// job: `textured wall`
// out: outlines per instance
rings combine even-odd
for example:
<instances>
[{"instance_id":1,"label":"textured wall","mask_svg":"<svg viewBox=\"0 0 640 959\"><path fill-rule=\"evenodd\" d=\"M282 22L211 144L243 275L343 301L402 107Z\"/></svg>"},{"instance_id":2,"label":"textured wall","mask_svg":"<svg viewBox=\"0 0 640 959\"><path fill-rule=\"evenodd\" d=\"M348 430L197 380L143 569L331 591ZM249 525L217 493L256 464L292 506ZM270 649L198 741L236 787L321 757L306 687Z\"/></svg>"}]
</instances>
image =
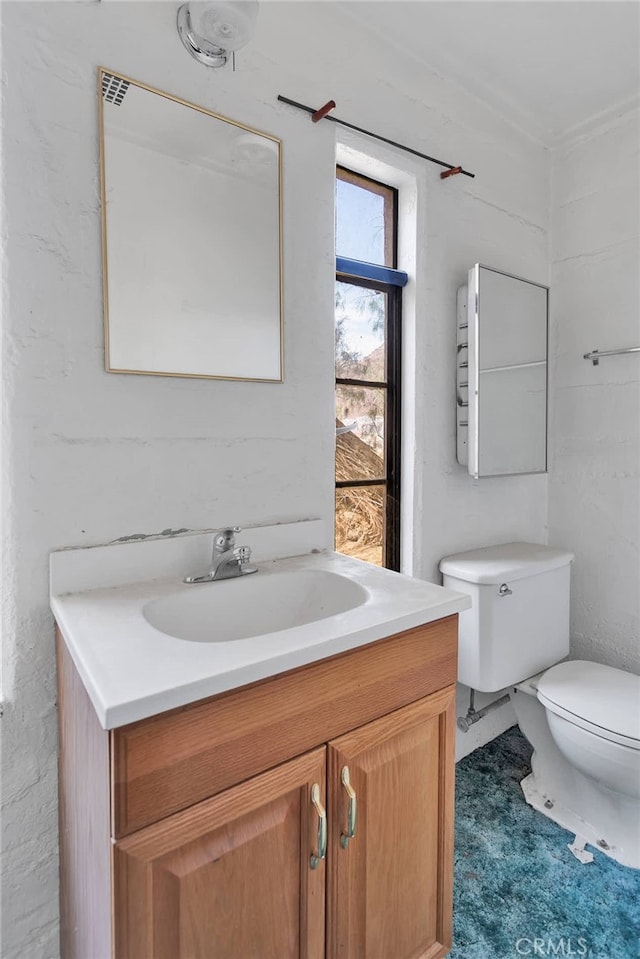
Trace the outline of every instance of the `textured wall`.
<instances>
[{"instance_id":1,"label":"textured wall","mask_svg":"<svg viewBox=\"0 0 640 959\"><path fill-rule=\"evenodd\" d=\"M176 36L174 3L1 3L3 27L4 377L4 529L3 816L3 958L54 959L57 954L56 728L53 623L48 609L47 562L49 550L176 528L283 521L312 516L331 518L333 453L333 124L313 126L306 117L275 102L278 93L317 105L334 96L341 116L476 171L477 178L440 181L437 168L419 164L415 218L418 249L415 284L407 292L407 327L413 432L407 433L415 571L435 579L439 557L459 549L516 538L545 541L546 476L474 481L455 462L455 291L477 259L545 283L548 263L548 155L466 94L393 49L368 40L359 22L326 4L263 3L256 40L239 56L238 71L210 72L188 57ZM96 66L103 65L284 138L284 186L286 382L281 386L105 374L103 360ZM475 730L467 745L489 737L509 718L506 714Z\"/></svg>"},{"instance_id":2,"label":"textured wall","mask_svg":"<svg viewBox=\"0 0 640 959\"><path fill-rule=\"evenodd\" d=\"M640 532L640 355L634 354L603 358L597 367L582 358L588 350L640 346L640 287L638 278L640 217L639 170L640 115L635 109L593 135L557 152L553 166L552 373L551 465L549 495L549 543L574 549L571 620L573 656L640 670L638 560Z\"/></svg>"}]
</instances>

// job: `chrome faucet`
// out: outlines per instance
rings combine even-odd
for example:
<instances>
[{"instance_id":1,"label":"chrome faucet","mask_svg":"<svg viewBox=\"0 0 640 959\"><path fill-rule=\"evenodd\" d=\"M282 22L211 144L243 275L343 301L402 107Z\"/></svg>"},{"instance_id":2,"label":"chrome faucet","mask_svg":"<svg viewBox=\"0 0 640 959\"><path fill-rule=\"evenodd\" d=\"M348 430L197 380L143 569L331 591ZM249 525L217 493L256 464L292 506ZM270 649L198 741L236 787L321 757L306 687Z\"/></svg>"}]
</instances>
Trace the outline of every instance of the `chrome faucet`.
<instances>
[{"instance_id":1,"label":"chrome faucet","mask_svg":"<svg viewBox=\"0 0 640 959\"><path fill-rule=\"evenodd\" d=\"M184 577L184 582L188 584L198 584L247 575L258 571L256 567L248 566L252 550L247 546L236 547L235 534L242 531L240 527L233 527L220 530L214 536L212 563L210 570L204 574Z\"/></svg>"}]
</instances>

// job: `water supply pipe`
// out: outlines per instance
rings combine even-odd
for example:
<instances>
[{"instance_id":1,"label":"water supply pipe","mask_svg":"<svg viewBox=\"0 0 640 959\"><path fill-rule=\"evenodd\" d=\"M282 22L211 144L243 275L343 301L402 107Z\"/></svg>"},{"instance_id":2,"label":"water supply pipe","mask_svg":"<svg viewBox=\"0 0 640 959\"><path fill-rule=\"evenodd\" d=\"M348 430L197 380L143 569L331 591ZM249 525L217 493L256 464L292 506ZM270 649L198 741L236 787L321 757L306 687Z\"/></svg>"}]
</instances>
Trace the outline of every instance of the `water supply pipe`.
<instances>
[{"instance_id":1,"label":"water supply pipe","mask_svg":"<svg viewBox=\"0 0 640 959\"><path fill-rule=\"evenodd\" d=\"M457 726L459 730L465 733L477 722L489 713L502 706L507 704L510 700L509 694L504 695L498 699L491 702L479 710L474 709L475 689L470 689L470 696L469 707L466 716L461 716L457 718Z\"/></svg>"}]
</instances>

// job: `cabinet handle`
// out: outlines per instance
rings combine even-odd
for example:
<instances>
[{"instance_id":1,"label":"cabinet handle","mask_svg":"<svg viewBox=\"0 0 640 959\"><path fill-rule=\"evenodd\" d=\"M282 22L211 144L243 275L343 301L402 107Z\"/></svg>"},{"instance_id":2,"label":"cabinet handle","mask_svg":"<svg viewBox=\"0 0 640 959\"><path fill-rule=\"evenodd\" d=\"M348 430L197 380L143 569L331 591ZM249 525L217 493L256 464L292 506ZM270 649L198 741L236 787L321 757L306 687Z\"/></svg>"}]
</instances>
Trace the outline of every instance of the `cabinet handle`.
<instances>
[{"instance_id":1,"label":"cabinet handle","mask_svg":"<svg viewBox=\"0 0 640 959\"><path fill-rule=\"evenodd\" d=\"M348 821L347 832L341 834L340 841L342 848L347 848L350 839L354 838L356 832L357 804L356 794L350 782L350 775L348 766L345 765L342 769L341 774L341 780L349 800L348 811Z\"/></svg>"},{"instance_id":2,"label":"cabinet handle","mask_svg":"<svg viewBox=\"0 0 640 959\"><path fill-rule=\"evenodd\" d=\"M326 855L327 843L327 821L326 812L320 801L320 786L315 782L311 789L311 801L315 808L318 816L318 823L317 842L318 850L317 854L312 854L310 858L310 868L315 870Z\"/></svg>"}]
</instances>

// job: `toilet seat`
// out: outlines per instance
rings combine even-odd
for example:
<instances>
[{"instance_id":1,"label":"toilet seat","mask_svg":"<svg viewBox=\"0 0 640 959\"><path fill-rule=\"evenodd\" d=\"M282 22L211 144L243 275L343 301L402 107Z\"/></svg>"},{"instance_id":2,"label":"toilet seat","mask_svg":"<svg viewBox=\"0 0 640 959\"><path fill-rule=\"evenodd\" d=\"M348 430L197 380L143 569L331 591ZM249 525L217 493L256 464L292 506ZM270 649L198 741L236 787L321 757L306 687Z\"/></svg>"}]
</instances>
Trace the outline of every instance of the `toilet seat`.
<instances>
[{"instance_id":1,"label":"toilet seat","mask_svg":"<svg viewBox=\"0 0 640 959\"><path fill-rule=\"evenodd\" d=\"M616 668L586 661L572 661L558 664L545 672L538 682L538 700L550 711L604 739L640 750L640 677Z\"/></svg>"}]
</instances>

